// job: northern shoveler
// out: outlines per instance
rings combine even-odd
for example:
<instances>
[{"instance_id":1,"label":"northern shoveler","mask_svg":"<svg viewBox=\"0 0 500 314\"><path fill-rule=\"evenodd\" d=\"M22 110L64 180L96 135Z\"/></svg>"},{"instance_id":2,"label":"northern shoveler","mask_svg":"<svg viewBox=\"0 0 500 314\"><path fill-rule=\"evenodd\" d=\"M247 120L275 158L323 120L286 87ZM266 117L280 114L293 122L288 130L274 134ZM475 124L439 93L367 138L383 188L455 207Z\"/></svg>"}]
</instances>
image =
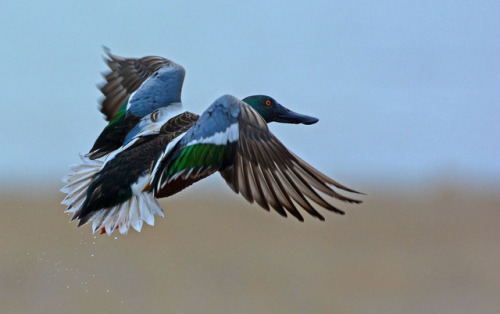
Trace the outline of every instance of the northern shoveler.
<instances>
[{"instance_id":1,"label":"northern shoveler","mask_svg":"<svg viewBox=\"0 0 500 314\"><path fill-rule=\"evenodd\" d=\"M82 156L82 164L75 166L65 180L66 186L61 190L68 194L62 203L68 206L66 211L74 214L72 220L79 220L79 226L93 220L93 231L101 230L110 234L116 229L125 234L131 226L140 232L143 222L153 225L155 214L163 217L163 212L156 198L167 197L218 171L234 192L240 193L251 203L255 202L268 211L271 207L286 218L288 212L302 222L303 218L297 207L301 207L311 215L320 219L325 219L311 204L309 200L328 210L341 214L345 213L327 202L317 191L346 202L357 203L361 201L344 196L335 191L333 187L354 193L359 193L340 184L320 172L289 151L268 129L267 123L271 122L312 124L318 122L316 118L296 113L284 107L271 97L263 95L249 96L242 101L231 95L220 96L201 116L182 110L180 95L185 69L168 60L158 57L147 57L140 59L126 59L114 56L108 53L111 72L106 75L107 84L100 88L106 97L102 103L101 110L110 121L87 156Z\"/></svg>"}]
</instances>

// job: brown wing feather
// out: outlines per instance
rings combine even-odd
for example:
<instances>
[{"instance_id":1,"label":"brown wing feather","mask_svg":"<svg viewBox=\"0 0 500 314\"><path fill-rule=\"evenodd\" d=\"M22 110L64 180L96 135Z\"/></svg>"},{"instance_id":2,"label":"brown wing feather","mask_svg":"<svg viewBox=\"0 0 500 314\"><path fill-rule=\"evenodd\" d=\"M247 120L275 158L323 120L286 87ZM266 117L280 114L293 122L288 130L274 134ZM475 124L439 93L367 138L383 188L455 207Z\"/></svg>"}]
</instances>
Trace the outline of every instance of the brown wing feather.
<instances>
[{"instance_id":1,"label":"brown wing feather","mask_svg":"<svg viewBox=\"0 0 500 314\"><path fill-rule=\"evenodd\" d=\"M269 211L269 206L273 207L277 212L286 217L287 212L303 222L303 219L296 206L297 204L313 216L324 221L324 217L310 204L309 199L326 209L341 214L345 213L328 202L317 192L321 192L331 197L350 203L360 203L361 201L340 194L332 188L336 187L350 192L359 193L338 183L317 170L291 152L271 133L262 117L248 105L244 104L242 108L239 120L239 130L240 134L237 154L235 163L228 169L221 171L221 174L229 185L236 193L240 193L250 202L256 201L262 207Z\"/></svg>"},{"instance_id":2,"label":"brown wing feather","mask_svg":"<svg viewBox=\"0 0 500 314\"><path fill-rule=\"evenodd\" d=\"M120 108L129 98L132 93L139 88L146 79L156 71L162 67L171 63L168 59L156 56L149 56L141 58L125 58L111 54L109 49L105 49L107 56L105 59L110 71L103 74L106 81L103 85L99 87L104 96L100 106L100 110L106 117L108 121L112 119Z\"/></svg>"}]
</instances>

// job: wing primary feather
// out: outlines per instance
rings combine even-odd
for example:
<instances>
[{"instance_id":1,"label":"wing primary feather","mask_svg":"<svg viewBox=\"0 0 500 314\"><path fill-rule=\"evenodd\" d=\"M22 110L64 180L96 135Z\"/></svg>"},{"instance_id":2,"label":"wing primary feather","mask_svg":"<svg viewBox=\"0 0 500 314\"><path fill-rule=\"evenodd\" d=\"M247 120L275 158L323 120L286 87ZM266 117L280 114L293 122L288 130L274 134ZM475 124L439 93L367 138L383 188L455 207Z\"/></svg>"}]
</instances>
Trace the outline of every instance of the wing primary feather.
<instances>
[{"instance_id":1,"label":"wing primary feather","mask_svg":"<svg viewBox=\"0 0 500 314\"><path fill-rule=\"evenodd\" d=\"M290 160L294 161L294 166L290 167L296 170L300 170L305 178L309 184L313 186L322 192L331 196L334 194L332 189L331 189L309 170L304 168L302 164L306 163L298 160L294 156L290 154L290 151L286 150L288 156ZM276 141L270 141L268 142L271 147L271 150L275 150L279 149L278 145L284 148L283 144L280 143L278 139L274 138L272 139Z\"/></svg>"},{"instance_id":2,"label":"wing primary feather","mask_svg":"<svg viewBox=\"0 0 500 314\"><path fill-rule=\"evenodd\" d=\"M300 172L302 172L304 178L313 186L322 192L328 195L336 198L343 201L351 203L359 203L362 201L358 200L352 199L342 195L336 192L332 189L327 186L321 181L316 177L314 177L310 176L310 172L306 171L305 170L302 166L302 164L297 164L296 170Z\"/></svg>"},{"instance_id":3,"label":"wing primary feather","mask_svg":"<svg viewBox=\"0 0 500 314\"><path fill-rule=\"evenodd\" d=\"M244 155L250 156L249 161L249 168L252 174L256 189L254 193L254 198L259 205L265 209L269 211L269 204L267 200L262 186L265 179L264 178L262 172L262 167L268 165L260 152L260 148L251 141L249 141L243 137L242 142L244 143L245 149Z\"/></svg>"},{"instance_id":4,"label":"wing primary feather","mask_svg":"<svg viewBox=\"0 0 500 314\"><path fill-rule=\"evenodd\" d=\"M240 149L243 155L249 157L248 159L251 163L253 166L257 166L260 163L259 158L257 155L257 147L251 145L252 141L248 139L248 137L252 138L253 137L253 133L249 133L251 134L245 134L245 136L240 136Z\"/></svg>"},{"instance_id":5,"label":"wing primary feather","mask_svg":"<svg viewBox=\"0 0 500 314\"><path fill-rule=\"evenodd\" d=\"M288 212L289 212L299 220L303 222L303 218L300 214L290 198L287 193L287 191L281 182L279 177L275 174L279 161L278 157L275 155L273 150L262 150L262 152L265 156L264 159L268 160L268 164L273 164L273 167L268 167L270 168L264 170L264 172L268 172L270 174L269 178L272 188L275 192L281 205L286 208Z\"/></svg>"},{"instance_id":6,"label":"wing primary feather","mask_svg":"<svg viewBox=\"0 0 500 314\"><path fill-rule=\"evenodd\" d=\"M300 178L299 180L296 175L294 180L288 175L286 175L289 182L295 182L295 185L302 195L304 193L312 200L326 208L333 207L325 201L306 183L304 179ZM304 207L310 214L322 220L324 220L323 216L316 211L312 206ZM258 153L261 153L261 150L257 150ZM268 161L265 161L266 166ZM301 187L299 189L297 185ZM261 158L265 160L262 156Z\"/></svg>"},{"instance_id":7,"label":"wing primary feather","mask_svg":"<svg viewBox=\"0 0 500 314\"><path fill-rule=\"evenodd\" d=\"M292 152L289 153L304 167L304 168L313 173L320 178L320 180L327 182L330 184L334 185L336 187L352 193L354 193L364 195L364 193L351 189L347 187L328 177L317 170L297 156Z\"/></svg>"},{"instance_id":8,"label":"wing primary feather","mask_svg":"<svg viewBox=\"0 0 500 314\"><path fill-rule=\"evenodd\" d=\"M297 180L293 180L302 188L300 190L308 197L315 202L321 206L329 210L342 215L346 213L335 207L324 200L307 182L302 176L292 169L290 169L290 174Z\"/></svg>"},{"instance_id":9,"label":"wing primary feather","mask_svg":"<svg viewBox=\"0 0 500 314\"><path fill-rule=\"evenodd\" d=\"M241 189L240 190L241 194L251 203L253 203L254 199L252 193L249 180L250 180L249 176L250 176L248 165L240 154L237 154L237 158L239 159L240 175L241 180L240 185Z\"/></svg>"},{"instance_id":10,"label":"wing primary feather","mask_svg":"<svg viewBox=\"0 0 500 314\"><path fill-rule=\"evenodd\" d=\"M232 181L232 186L233 190L237 193L239 193L240 189L239 188L239 182L237 164L235 163L232 167L232 175L231 173Z\"/></svg>"},{"instance_id":11,"label":"wing primary feather","mask_svg":"<svg viewBox=\"0 0 500 314\"><path fill-rule=\"evenodd\" d=\"M251 155L255 156L256 160L260 167L265 169L270 168L269 160L265 157L264 150L261 145L256 145L258 144L253 141L248 141L249 151L251 151Z\"/></svg>"},{"instance_id":12,"label":"wing primary feather","mask_svg":"<svg viewBox=\"0 0 500 314\"><path fill-rule=\"evenodd\" d=\"M303 194L303 193L297 186L287 173L287 172L281 169L280 170L281 175L285 178L286 182L290 185L291 189L289 189L292 198L304 209L311 215L317 217L321 219L322 216L318 213Z\"/></svg>"},{"instance_id":13,"label":"wing primary feather","mask_svg":"<svg viewBox=\"0 0 500 314\"><path fill-rule=\"evenodd\" d=\"M253 167L254 172L257 183L260 188L259 192L261 192L264 200L266 200L266 204L265 209L269 211L269 205L274 208L277 212L286 217L286 214L281 206L280 206L276 196L269 182L265 172L270 166L268 163L268 161L261 150L259 145L257 145L251 140L244 136L239 138L244 145L240 146L242 148L248 147L245 153L247 156L252 155L254 156L257 162L258 166Z\"/></svg>"},{"instance_id":14,"label":"wing primary feather","mask_svg":"<svg viewBox=\"0 0 500 314\"><path fill-rule=\"evenodd\" d=\"M136 90L141 84L141 82L135 77L131 76L125 77L121 84L124 86L130 86L131 91L132 90ZM138 73L139 75L141 74L139 73Z\"/></svg>"},{"instance_id":15,"label":"wing primary feather","mask_svg":"<svg viewBox=\"0 0 500 314\"><path fill-rule=\"evenodd\" d=\"M277 184L282 194L286 201L282 203L288 211L300 221L304 221L302 216L297 209L288 194L295 194L296 192L292 185L291 187L287 180L282 180L284 179L282 175L280 176L281 171L281 167L287 165L280 165L280 156L277 155L275 151L271 150L267 150L265 151L273 161L277 161L274 168L270 170L275 183ZM299 204L304 202L298 196ZM307 201L305 204L307 208Z\"/></svg>"},{"instance_id":16,"label":"wing primary feather","mask_svg":"<svg viewBox=\"0 0 500 314\"><path fill-rule=\"evenodd\" d=\"M268 195L266 199L269 201L271 206L281 215L285 217L287 217L286 211L285 211L280 202L275 190L274 189L272 183L272 179L266 170L267 169L263 169L262 173L264 177L264 182L267 187Z\"/></svg>"},{"instance_id":17,"label":"wing primary feather","mask_svg":"<svg viewBox=\"0 0 500 314\"><path fill-rule=\"evenodd\" d=\"M288 159L299 165L304 171L308 173L308 175L316 179L319 183L325 182L343 190L350 192L360 194L364 194L362 193L348 188L325 175L304 161L299 157L292 152L287 149L275 136L273 139L270 143L276 150L281 152L288 156L287 160Z\"/></svg>"},{"instance_id":18,"label":"wing primary feather","mask_svg":"<svg viewBox=\"0 0 500 314\"><path fill-rule=\"evenodd\" d=\"M252 167L252 171L256 182L256 184L258 191L259 197L255 199L258 204L266 210L270 212L268 197L266 197L266 194L269 195L269 193L267 190L267 186L265 182L264 183L265 180L262 173L262 170L259 165Z\"/></svg>"},{"instance_id":19,"label":"wing primary feather","mask_svg":"<svg viewBox=\"0 0 500 314\"><path fill-rule=\"evenodd\" d=\"M303 178L310 184L322 192L328 195L336 198L340 200L352 203L360 203L361 201L350 198L347 197L338 193L325 184L324 181L337 186L331 182L335 182L320 172L292 153L287 149L284 146L278 139L274 138L273 137L274 141L269 142L272 148L268 151L279 152L281 155L280 162L289 160L292 163L287 163L288 168L300 171L303 175Z\"/></svg>"},{"instance_id":20,"label":"wing primary feather","mask_svg":"<svg viewBox=\"0 0 500 314\"><path fill-rule=\"evenodd\" d=\"M323 218L306 199L303 194L305 189L307 191L312 190L302 183L302 190L297 187L297 185L291 177L287 173L288 167L293 166L286 156L279 150L270 149L266 151L273 154L274 154L273 158L280 161L276 168L286 180L282 181L288 183L289 187L287 190L291 195L293 199L299 203L305 210L313 216L323 219ZM279 181L283 180L277 179Z\"/></svg>"},{"instance_id":21,"label":"wing primary feather","mask_svg":"<svg viewBox=\"0 0 500 314\"><path fill-rule=\"evenodd\" d=\"M252 165L250 164L248 168L249 169L250 177L250 183L252 187L252 192L254 199L260 206L269 211L269 206L265 199L265 197L257 175L255 171L259 171L259 166L257 165Z\"/></svg>"},{"instance_id":22,"label":"wing primary feather","mask_svg":"<svg viewBox=\"0 0 500 314\"><path fill-rule=\"evenodd\" d=\"M102 73L101 74L106 81L110 81L115 79L120 76L117 74L119 73L113 72L108 72L110 73L104 72ZM103 84L106 85L106 83Z\"/></svg>"},{"instance_id":23,"label":"wing primary feather","mask_svg":"<svg viewBox=\"0 0 500 314\"><path fill-rule=\"evenodd\" d=\"M280 203L286 210L300 221L304 221L303 217L302 216L297 209L294 204L290 197L289 197L287 189L285 188L280 179L277 175L275 171L270 170L272 180L273 180L274 189L278 192L280 192L276 194L281 194L281 198Z\"/></svg>"},{"instance_id":24,"label":"wing primary feather","mask_svg":"<svg viewBox=\"0 0 500 314\"><path fill-rule=\"evenodd\" d=\"M123 78L116 75L110 76L112 75L108 76L104 76L107 81L107 83L99 85L98 84L98 89L104 94L108 94L120 86L122 81L123 81Z\"/></svg>"}]
</instances>

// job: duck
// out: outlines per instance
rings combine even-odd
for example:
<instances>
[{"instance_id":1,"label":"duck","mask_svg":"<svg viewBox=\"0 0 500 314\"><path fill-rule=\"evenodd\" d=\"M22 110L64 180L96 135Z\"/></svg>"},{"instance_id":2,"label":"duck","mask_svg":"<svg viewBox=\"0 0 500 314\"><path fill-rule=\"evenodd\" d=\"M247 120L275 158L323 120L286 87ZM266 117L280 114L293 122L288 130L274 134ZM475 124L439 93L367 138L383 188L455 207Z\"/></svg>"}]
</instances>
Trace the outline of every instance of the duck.
<instances>
[{"instance_id":1,"label":"duck","mask_svg":"<svg viewBox=\"0 0 500 314\"><path fill-rule=\"evenodd\" d=\"M101 156L90 153L81 157L82 163L72 168L70 174L64 178L65 185L62 190L67 195L62 203L67 206L66 212L73 214L72 220L77 220L80 226L92 221L92 231L110 234L116 229L123 234L132 228L140 232L144 223L154 226L154 216L165 216L157 199L168 197L213 174L218 172L234 192L240 194L251 203L256 203L267 211L273 209L282 216L292 215L300 221L304 221L300 208L313 217L324 220L323 216L311 203L338 214L346 214L318 193L349 203L358 204L362 201L341 194L336 189L362 194L335 181L308 164L285 147L269 130L268 123L274 122L310 125L319 122L317 118L297 113L287 108L270 96L264 95L253 95L240 99L231 95L225 95L218 98L200 115L185 111L178 113L179 108L169 109L172 104L175 108L179 102L175 101L144 115L133 124L127 124L128 131L120 137L120 146ZM124 100L106 101L110 95L102 102L101 110L107 117L131 110L130 102L136 97L134 93L153 93L160 84L147 83L154 71L149 70L152 74L139 86ZM144 59L128 59L128 64L144 64Z\"/></svg>"}]
</instances>

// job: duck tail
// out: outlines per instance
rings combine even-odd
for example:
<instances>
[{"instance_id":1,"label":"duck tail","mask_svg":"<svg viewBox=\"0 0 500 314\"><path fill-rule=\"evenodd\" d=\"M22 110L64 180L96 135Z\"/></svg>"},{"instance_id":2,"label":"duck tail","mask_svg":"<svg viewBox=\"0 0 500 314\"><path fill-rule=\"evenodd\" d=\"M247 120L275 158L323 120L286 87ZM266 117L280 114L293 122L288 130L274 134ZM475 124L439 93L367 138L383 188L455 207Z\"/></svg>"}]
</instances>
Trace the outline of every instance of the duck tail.
<instances>
[{"instance_id":1,"label":"duck tail","mask_svg":"<svg viewBox=\"0 0 500 314\"><path fill-rule=\"evenodd\" d=\"M67 194L63 201L60 203L68 206L65 212L71 213L75 213L81 206L87 195L87 190L92 181L94 175L102 169L104 162L100 160L93 160L85 156L79 155L83 163L76 165L70 167L70 173L64 177L62 181L66 184L60 191Z\"/></svg>"},{"instance_id":2,"label":"duck tail","mask_svg":"<svg viewBox=\"0 0 500 314\"><path fill-rule=\"evenodd\" d=\"M93 233L100 231L101 234L106 232L109 236L113 231L118 229L121 234L126 234L131 227L140 232L144 222L152 226L154 225L154 214L164 218L164 213L156 199L153 197L152 193L145 192L133 196L125 202L113 207L105 208L93 213L89 216L85 217L80 221L79 226L92 220L92 227Z\"/></svg>"},{"instance_id":3,"label":"duck tail","mask_svg":"<svg viewBox=\"0 0 500 314\"><path fill-rule=\"evenodd\" d=\"M83 216L80 216L84 204L87 197L87 190L93 180L95 174L99 172L104 165L104 161L98 160L93 160L85 156L80 156L82 163L78 165L71 167L70 172L62 181L66 184L60 191L67 194L61 203L68 206L65 212L74 214L72 220L79 219L79 226L93 220L92 229L94 233L98 231L110 235L114 230L118 229L122 234L127 233L128 229L132 226L135 230L140 231L144 222L150 225L154 225L154 215L164 216L163 211L157 201L151 193L144 192L133 196L126 201L113 207L105 208L95 211Z\"/></svg>"}]
</instances>

